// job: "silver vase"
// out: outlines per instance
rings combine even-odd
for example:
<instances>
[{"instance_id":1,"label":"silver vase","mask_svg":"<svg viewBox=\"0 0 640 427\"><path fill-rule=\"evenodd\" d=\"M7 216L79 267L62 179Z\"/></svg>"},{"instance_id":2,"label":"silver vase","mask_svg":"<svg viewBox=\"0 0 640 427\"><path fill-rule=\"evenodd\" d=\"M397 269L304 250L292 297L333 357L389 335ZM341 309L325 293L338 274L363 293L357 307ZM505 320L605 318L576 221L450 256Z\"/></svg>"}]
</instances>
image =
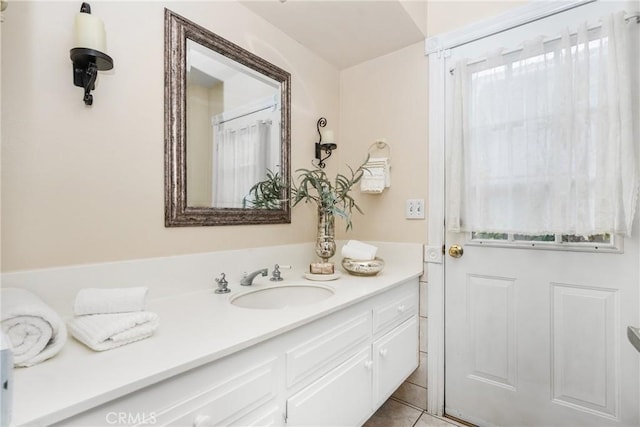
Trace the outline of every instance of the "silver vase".
<instances>
[{"instance_id":1,"label":"silver vase","mask_svg":"<svg viewBox=\"0 0 640 427\"><path fill-rule=\"evenodd\" d=\"M336 250L335 235L335 219L333 213L318 206L318 222L316 246L316 254L326 263L334 255Z\"/></svg>"}]
</instances>

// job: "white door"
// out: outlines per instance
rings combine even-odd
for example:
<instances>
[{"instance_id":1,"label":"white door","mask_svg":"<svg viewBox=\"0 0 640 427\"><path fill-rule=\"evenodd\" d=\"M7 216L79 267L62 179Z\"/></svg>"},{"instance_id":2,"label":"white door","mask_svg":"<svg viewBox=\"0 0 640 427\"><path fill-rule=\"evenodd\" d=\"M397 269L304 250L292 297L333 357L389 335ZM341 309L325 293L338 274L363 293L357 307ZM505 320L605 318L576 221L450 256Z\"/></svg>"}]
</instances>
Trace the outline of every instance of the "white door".
<instances>
[{"instance_id":1,"label":"white door","mask_svg":"<svg viewBox=\"0 0 640 427\"><path fill-rule=\"evenodd\" d=\"M636 219L632 238L614 237L614 245L623 250L612 253L599 247L590 251L556 249L535 241L524 242L472 241L472 235L446 232L446 251L456 243L464 249L461 258L445 257L445 412L449 415L480 425L523 426L640 426L640 384L639 355L626 339L627 325L640 325L639 296L639 225ZM579 8L453 49L448 64L454 64L457 57L477 57L498 47L514 45L514 40L528 40L539 34L556 34L564 25L574 29L579 21L595 22L607 7L619 11L621 4L597 4ZM452 87L448 79L445 91Z\"/></svg>"}]
</instances>

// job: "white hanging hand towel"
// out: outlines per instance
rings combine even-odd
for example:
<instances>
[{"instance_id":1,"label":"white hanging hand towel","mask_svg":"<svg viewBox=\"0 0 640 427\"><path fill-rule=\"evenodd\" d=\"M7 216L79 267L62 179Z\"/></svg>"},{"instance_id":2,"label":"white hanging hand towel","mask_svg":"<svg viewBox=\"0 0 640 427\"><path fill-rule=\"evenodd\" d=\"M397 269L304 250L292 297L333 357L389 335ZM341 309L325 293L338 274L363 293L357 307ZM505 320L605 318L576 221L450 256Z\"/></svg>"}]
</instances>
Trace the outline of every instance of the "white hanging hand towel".
<instances>
[{"instance_id":1,"label":"white hanging hand towel","mask_svg":"<svg viewBox=\"0 0 640 427\"><path fill-rule=\"evenodd\" d=\"M385 188L390 186L390 163L388 158L384 157L378 158L370 158L364 166L366 168L363 175L360 186L361 192L368 193L381 193Z\"/></svg>"},{"instance_id":2,"label":"white hanging hand towel","mask_svg":"<svg viewBox=\"0 0 640 427\"><path fill-rule=\"evenodd\" d=\"M150 337L155 331L159 325L159 320L157 314L146 311L131 313L101 314L78 316L68 322L69 329L71 333L75 338L95 351L102 351L111 349Z\"/></svg>"},{"instance_id":3,"label":"white hanging hand towel","mask_svg":"<svg viewBox=\"0 0 640 427\"><path fill-rule=\"evenodd\" d=\"M343 257L361 261L369 260L373 260L376 256L377 251L378 247L371 245L355 240L349 240L346 245L342 247L341 253Z\"/></svg>"},{"instance_id":4,"label":"white hanging hand towel","mask_svg":"<svg viewBox=\"0 0 640 427\"><path fill-rule=\"evenodd\" d=\"M88 288L80 290L76 296L74 306L74 314L77 316L91 314L106 314L144 311L148 287L131 287L129 288Z\"/></svg>"},{"instance_id":5,"label":"white hanging hand towel","mask_svg":"<svg viewBox=\"0 0 640 427\"><path fill-rule=\"evenodd\" d=\"M13 353L14 366L27 367L37 364L54 356L60 351L67 339L67 329L60 316L36 295L30 291L14 288L2 288L1 297L1 318L2 328L10 340Z\"/></svg>"}]
</instances>

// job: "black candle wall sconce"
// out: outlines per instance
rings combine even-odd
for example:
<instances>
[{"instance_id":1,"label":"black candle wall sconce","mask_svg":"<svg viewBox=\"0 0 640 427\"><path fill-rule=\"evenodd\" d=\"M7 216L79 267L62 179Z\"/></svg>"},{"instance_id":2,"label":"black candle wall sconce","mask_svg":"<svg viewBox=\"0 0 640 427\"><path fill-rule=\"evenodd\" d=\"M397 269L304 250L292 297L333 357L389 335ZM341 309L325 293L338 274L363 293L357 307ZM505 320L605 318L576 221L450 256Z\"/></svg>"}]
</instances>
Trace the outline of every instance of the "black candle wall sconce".
<instances>
[{"instance_id":1,"label":"black candle wall sconce","mask_svg":"<svg viewBox=\"0 0 640 427\"><path fill-rule=\"evenodd\" d=\"M70 50L70 57L73 63L73 82L75 86L84 88L84 102L86 106L91 106L93 102L93 96L91 92L95 87L98 71L105 71L113 68L113 59L105 53L106 49L106 34L103 22L98 18L91 15L91 6L87 3L82 3L80 11L75 18L74 33L75 47Z\"/></svg>"},{"instance_id":2,"label":"black candle wall sconce","mask_svg":"<svg viewBox=\"0 0 640 427\"><path fill-rule=\"evenodd\" d=\"M332 131L330 130L325 131L325 142L323 142L323 136L320 127L324 128L326 126L327 122L326 118L322 117L317 121L317 129L319 136L319 141L315 143L315 160L317 160L317 167L323 168L327 165L323 162L327 159L332 155L333 150L337 149L337 145L334 140L334 136ZM322 157L323 151L326 156Z\"/></svg>"}]
</instances>

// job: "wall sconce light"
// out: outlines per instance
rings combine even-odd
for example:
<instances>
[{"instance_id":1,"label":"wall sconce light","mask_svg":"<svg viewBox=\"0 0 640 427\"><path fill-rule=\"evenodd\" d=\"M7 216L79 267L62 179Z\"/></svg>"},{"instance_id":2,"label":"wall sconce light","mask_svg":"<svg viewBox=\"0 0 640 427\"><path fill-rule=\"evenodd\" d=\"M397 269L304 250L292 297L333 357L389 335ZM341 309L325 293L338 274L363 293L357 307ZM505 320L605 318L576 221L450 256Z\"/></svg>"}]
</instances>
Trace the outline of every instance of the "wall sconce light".
<instances>
[{"instance_id":1,"label":"wall sconce light","mask_svg":"<svg viewBox=\"0 0 640 427\"><path fill-rule=\"evenodd\" d=\"M323 134L320 129L322 127L324 128L326 126L327 122L326 118L323 117L318 120L317 125L317 129L319 136L319 141L315 143L315 158L318 162L317 166L324 169L325 165L324 160L328 159L331 155L333 150L337 149L337 145L334 140L334 136L333 131L329 130L324 131L324 136L325 142L323 142ZM322 157L323 150L326 155L325 157Z\"/></svg>"},{"instance_id":2,"label":"wall sconce light","mask_svg":"<svg viewBox=\"0 0 640 427\"><path fill-rule=\"evenodd\" d=\"M83 2L79 13L75 16L74 35L74 47L70 51L70 57L73 63L73 78L74 86L84 87L84 103L89 106L93 104L93 97L90 92L95 89L95 83L98 71L105 71L113 68L113 59L105 53L106 49L106 34L103 22L98 18L91 15L91 8L89 4Z\"/></svg>"}]
</instances>

